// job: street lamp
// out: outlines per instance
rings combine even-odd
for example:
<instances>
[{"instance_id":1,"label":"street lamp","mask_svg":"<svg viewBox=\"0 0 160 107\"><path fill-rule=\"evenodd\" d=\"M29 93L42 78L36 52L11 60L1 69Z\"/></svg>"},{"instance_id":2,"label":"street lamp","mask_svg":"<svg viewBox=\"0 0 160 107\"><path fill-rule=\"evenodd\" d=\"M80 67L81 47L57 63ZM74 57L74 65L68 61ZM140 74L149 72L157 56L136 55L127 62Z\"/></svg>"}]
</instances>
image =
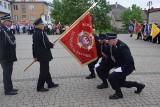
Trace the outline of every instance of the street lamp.
<instances>
[{"instance_id":1,"label":"street lamp","mask_svg":"<svg viewBox=\"0 0 160 107\"><path fill-rule=\"evenodd\" d=\"M150 6L152 5L152 1L148 1L147 6L149 6L147 17L147 25L149 21L149 16Z\"/></svg>"}]
</instances>

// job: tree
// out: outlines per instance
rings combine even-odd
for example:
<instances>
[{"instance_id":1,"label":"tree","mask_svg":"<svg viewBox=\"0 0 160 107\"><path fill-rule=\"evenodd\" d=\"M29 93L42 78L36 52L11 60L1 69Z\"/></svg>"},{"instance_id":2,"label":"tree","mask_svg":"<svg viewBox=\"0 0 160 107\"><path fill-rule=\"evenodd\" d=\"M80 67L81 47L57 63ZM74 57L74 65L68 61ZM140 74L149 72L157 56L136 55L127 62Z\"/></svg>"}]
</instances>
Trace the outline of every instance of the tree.
<instances>
[{"instance_id":1,"label":"tree","mask_svg":"<svg viewBox=\"0 0 160 107\"><path fill-rule=\"evenodd\" d=\"M56 20L57 24L59 22L63 25L67 24L71 24L81 16L91 5L90 0L60 0L62 1L57 0L53 0L53 10L51 12L51 17ZM101 0L98 4L91 12L92 22L94 27L101 32L107 29L108 28L110 28L110 19L108 15L106 14L110 12L110 8L109 4L105 1L107 0Z\"/></svg>"},{"instance_id":2,"label":"tree","mask_svg":"<svg viewBox=\"0 0 160 107\"><path fill-rule=\"evenodd\" d=\"M52 9L51 14L52 18L56 20L56 22L60 22L63 25L67 24L71 24L77 19L89 8L90 4L86 3L88 1L86 0L62 0L61 2L58 0L53 0L53 11Z\"/></svg>"},{"instance_id":3,"label":"tree","mask_svg":"<svg viewBox=\"0 0 160 107\"><path fill-rule=\"evenodd\" d=\"M110 22L111 20L112 19L108 16L110 15L106 15L111 11L111 8L108 2L105 1L107 0L100 0L100 1L97 5L93 10L91 10L92 21L93 25L97 31L98 30L101 34L101 32L106 31L106 30L111 28Z\"/></svg>"},{"instance_id":4,"label":"tree","mask_svg":"<svg viewBox=\"0 0 160 107\"><path fill-rule=\"evenodd\" d=\"M128 30L128 27L131 22L135 22L135 20L141 22L145 21L144 20L142 17L142 9L134 4L135 5L132 5L131 9L130 7L125 10L122 14L121 19L122 17L122 22L124 29Z\"/></svg>"}]
</instances>

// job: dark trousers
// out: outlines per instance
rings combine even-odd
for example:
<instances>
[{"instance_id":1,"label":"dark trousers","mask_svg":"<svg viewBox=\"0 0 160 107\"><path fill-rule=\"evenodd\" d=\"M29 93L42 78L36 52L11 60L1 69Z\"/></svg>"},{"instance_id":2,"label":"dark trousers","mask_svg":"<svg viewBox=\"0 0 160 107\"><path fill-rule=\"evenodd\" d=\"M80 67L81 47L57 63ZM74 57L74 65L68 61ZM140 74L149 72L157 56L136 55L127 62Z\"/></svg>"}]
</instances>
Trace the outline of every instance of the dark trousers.
<instances>
[{"instance_id":1,"label":"dark trousers","mask_svg":"<svg viewBox=\"0 0 160 107\"><path fill-rule=\"evenodd\" d=\"M45 81L49 86L49 84L53 84L51 76L49 70L49 62L40 62L40 72L38 81L37 85L37 89L41 89L44 88Z\"/></svg>"},{"instance_id":2,"label":"dark trousers","mask_svg":"<svg viewBox=\"0 0 160 107\"><path fill-rule=\"evenodd\" d=\"M142 38L142 37L141 33L138 33L137 35L137 39Z\"/></svg>"},{"instance_id":3,"label":"dark trousers","mask_svg":"<svg viewBox=\"0 0 160 107\"><path fill-rule=\"evenodd\" d=\"M18 35L19 34L20 35L19 29L16 29Z\"/></svg>"},{"instance_id":4,"label":"dark trousers","mask_svg":"<svg viewBox=\"0 0 160 107\"><path fill-rule=\"evenodd\" d=\"M95 64L97 63L99 59L98 59L94 61L89 64L88 65L89 70L91 73L91 75L95 75L94 68Z\"/></svg>"},{"instance_id":5,"label":"dark trousers","mask_svg":"<svg viewBox=\"0 0 160 107\"><path fill-rule=\"evenodd\" d=\"M155 43L157 43L158 36L156 36L153 40L152 42Z\"/></svg>"},{"instance_id":6,"label":"dark trousers","mask_svg":"<svg viewBox=\"0 0 160 107\"><path fill-rule=\"evenodd\" d=\"M109 74L109 71L114 67L109 66L105 66L101 65L97 67L96 70L98 76L102 81L103 83L107 83L107 79Z\"/></svg>"},{"instance_id":7,"label":"dark trousers","mask_svg":"<svg viewBox=\"0 0 160 107\"><path fill-rule=\"evenodd\" d=\"M128 88L135 87L136 86L135 82L130 81L126 81L126 78L132 71L128 73L121 72L123 73L116 72L112 72L109 76L108 79L112 87L116 92L117 93L122 93L120 87L124 87Z\"/></svg>"},{"instance_id":8,"label":"dark trousers","mask_svg":"<svg viewBox=\"0 0 160 107\"><path fill-rule=\"evenodd\" d=\"M150 41L151 42L152 41L152 37L150 36L149 36L144 40L146 41Z\"/></svg>"},{"instance_id":9,"label":"dark trousers","mask_svg":"<svg viewBox=\"0 0 160 107\"><path fill-rule=\"evenodd\" d=\"M3 71L3 76L4 90L7 91L11 91L13 88L11 76L12 76L13 66L13 62L1 62L1 64Z\"/></svg>"},{"instance_id":10,"label":"dark trousers","mask_svg":"<svg viewBox=\"0 0 160 107\"><path fill-rule=\"evenodd\" d=\"M158 44L160 44L160 34L159 32L158 39Z\"/></svg>"}]
</instances>

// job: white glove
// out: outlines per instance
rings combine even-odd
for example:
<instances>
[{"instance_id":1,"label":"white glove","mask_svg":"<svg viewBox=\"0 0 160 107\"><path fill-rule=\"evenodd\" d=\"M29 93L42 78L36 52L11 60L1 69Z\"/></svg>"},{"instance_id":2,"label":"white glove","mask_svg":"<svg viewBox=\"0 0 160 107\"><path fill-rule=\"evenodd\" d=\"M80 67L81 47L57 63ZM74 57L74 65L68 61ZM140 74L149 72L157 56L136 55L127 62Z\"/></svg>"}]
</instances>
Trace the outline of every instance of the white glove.
<instances>
[{"instance_id":1,"label":"white glove","mask_svg":"<svg viewBox=\"0 0 160 107\"><path fill-rule=\"evenodd\" d=\"M95 68L96 68L101 65L98 63L96 63L94 67Z\"/></svg>"},{"instance_id":2,"label":"white glove","mask_svg":"<svg viewBox=\"0 0 160 107\"><path fill-rule=\"evenodd\" d=\"M122 72L122 71L121 67L119 67L113 70L116 72Z\"/></svg>"}]
</instances>

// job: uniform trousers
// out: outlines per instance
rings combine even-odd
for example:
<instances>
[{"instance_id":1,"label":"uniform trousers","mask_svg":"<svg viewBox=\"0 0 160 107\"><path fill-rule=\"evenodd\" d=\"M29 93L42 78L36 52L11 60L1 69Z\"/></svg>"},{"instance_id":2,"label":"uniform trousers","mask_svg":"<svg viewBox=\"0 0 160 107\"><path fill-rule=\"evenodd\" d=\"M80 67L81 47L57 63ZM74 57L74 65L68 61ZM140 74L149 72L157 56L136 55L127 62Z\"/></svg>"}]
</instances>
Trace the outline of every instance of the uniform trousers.
<instances>
[{"instance_id":1,"label":"uniform trousers","mask_svg":"<svg viewBox=\"0 0 160 107\"><path fill-rule=\"evenodd\" d=\"M120 87L124 87L128 88L135 87L136 83L135 85L135 82L130 81L126 81L126 77L130 74L131 74L133 70L130 71L125 73L123 72L113 72L109 75L108 79L112 87L116 92L117 93L122 93Z\"/></svg>"},{"instance_id":2,"label":"uniform trousers","mask_svg":"<svg viewBox=\"0 0 160 107\"><path fill-rule=\"evenodd\" d=\"M49 70L49 61L47 62L40 62L40 72L38 81L37 85L37 89L41 89L44 88L45 81L48 85L53 84L51 76Z\"/></svg>"},{"instance_id":3,"label":"uniform trousers","mask_svg":"<svg viewBox=\"0 0 160 107\"><path fill-rule=\"evenodd\" d=\"M97 67L96 70L98 76L102 81L103 83L107 83L107 79L109 74L109 72L113 67L114 66L101 65Z\"/></svg>"},{"instance_id":4,"label":"uniform trousers","mask_svg":"<svg viewBox=\"0 0 160 107\"><path fill-rule=\"evenodd\" d=\"M94 68L95 64L97 63L99 59L98 59L94 61L89 64L88 65L89 70L91 73L91 75L95 75Z\"/></svg>"},{"instance_id":5,"label":"uniform trousers","mask_svg":"<svg viewBox=\"0 0 160 107\"><path fill-rule=\"evenodd\" d=\"M1 62L1 64L3 71L3 77L4 89L5 91L9 91L13 90L13 86L11 76L12 76L13 66L13 62Z\"/></svg>"}]
</instances>

